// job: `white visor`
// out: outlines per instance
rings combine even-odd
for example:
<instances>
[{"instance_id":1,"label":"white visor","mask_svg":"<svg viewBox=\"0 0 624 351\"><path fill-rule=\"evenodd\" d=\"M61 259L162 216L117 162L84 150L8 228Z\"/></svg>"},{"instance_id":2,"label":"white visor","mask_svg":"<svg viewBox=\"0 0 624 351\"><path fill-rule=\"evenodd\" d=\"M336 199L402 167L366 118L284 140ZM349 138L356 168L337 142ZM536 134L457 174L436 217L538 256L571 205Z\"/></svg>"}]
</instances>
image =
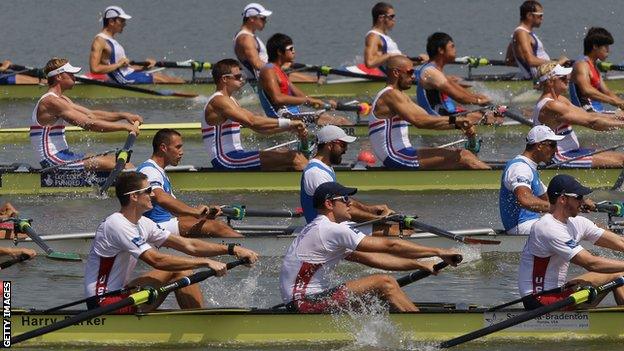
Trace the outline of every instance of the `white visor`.
<instances>
[{"instance_id":1,"label":"white visor","mask_svg":"<svg viewBox=\"0 0 624 351\"><path fill-rule=\"evenodd\" d=\"M60 67L54 70L50 71L47 75L48 78L64 73L70 73L74 74L79 72L81 71L81 67L76 67L72 66L68 61L67 63Z\"/></svg>"},{"instance_id":2,"label":"white visor","mask_svg":"<svg viewBox=\"0 0 624 351\"><path fill-rule=\"evenodd\" d=\"M553 77L560 76L565 76L569 75L572 71L572 68L570 67L565 68L558 64L551 70L551 71L544 75L539 78L539 82L544 82L549 79Z\"/></svg>"}]
</instances>

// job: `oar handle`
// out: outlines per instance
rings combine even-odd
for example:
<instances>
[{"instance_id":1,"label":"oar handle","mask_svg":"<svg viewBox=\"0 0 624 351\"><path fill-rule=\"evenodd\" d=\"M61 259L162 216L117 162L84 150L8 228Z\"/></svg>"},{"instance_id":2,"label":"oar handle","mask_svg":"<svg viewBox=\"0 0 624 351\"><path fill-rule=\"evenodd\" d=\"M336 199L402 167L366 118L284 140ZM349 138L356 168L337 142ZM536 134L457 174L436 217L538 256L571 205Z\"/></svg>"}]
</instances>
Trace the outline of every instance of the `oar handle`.
<instances>
[{"instance_id":1,"label":"oar handle","mask_svg":"<svg viewBox=\"0 0 624 351\"><path fill-rule=\"evenodd\" d=\"M12 64L9 68L14 71L20 71L22 72L27 71L25 74L38 78L43 79L47 77L44 73L43 69L39 68L32 67L20 65Z\"/></svg>"},{"instance_id":2,"label":"oar handle","mask_svg":"<svg viewBox=\"0 0 624 351\"><path fill-rule=\"evenodd\" d=\"M192 69L199 72L199 71L211 69L212 68L212 64L208 62L199 61L191 60L185 61L158 61L155 63L155 67L171 68L175 68ZM130 64L133 65L146 67L149 66L149 62L145 61L131 61Z\"/></svg>"},{"instance_id":3,"label":"oar handle","mask_svg":"<svg viewBox=\"0 0 624 351\"><path fill-rule=\"evenodd\" d=\"M18 219L15 223L15 228L18 233L23 233L27 234L32 241L36 243L39 247L43 249L48 256L54 252L41 238L34 230L30 224L31 220L29 219Z\"/></svg>"},{"instance_id":4,"label":"oar handle","mask_svg":"<svg viewBox=\"0 0 624 351\"><path fill-rule=\"evenodd\" d=\"M262 210L248 209L242 205L232 205L230 206L222 207L221 210L228 218L236 220L241 220L247 217L256 217L279 218L297 218L303 216L303 211L300 207L294 210Z\"/></svg>"},{"instance_id":5,"label":"oar handle","mask_svg":"<svg viewBox=\"0 0 624 351\"><path fill-rule=\"evenodd\" d=\"M22 253L17 257L0 263L0 270L5 269L13 265L27 260L31 258L29 255Z\"/></svg>"},{"instance_id":6,"label":"oar handle","mask_svg":"<svg viewBox=\"0 0 624 351\"><path fill-rule=\"evenodd\" d=\"M400 287L403 287L414 282L430 276L432 273L428 271L424 270L419 270L406 275L401 277L397 279L397 283L398 283ZM439 271L444 268L448 266L448 263L444 261L438 263L433 267L435 271Z\"/></svg>"},{"instance_id":7,"label":"oar handle","mask_svg":"<svg viewBox=\"0 0 624 351\"><path fill-rule=\"evenodd\" d=\"M347 104L339 102L338 102L336 107L335 110L340 111L351 111L355 112L359 115L367 115L370 113L371 107L368 103L364 102L361 102L357 104Z\"/></svg>"},{"instance_id":8,"label":"oar handle","mask_svg":"<svg viewBox=\"0 0 624 351\"><path fill-rule=\"evenodd\" d=\"M624 204L620 202L612 202L604 201L602 202L596 203L596 212L602 212L610 214L617 217L621 217L624 216Z\"/></svg>"}]
</instances>

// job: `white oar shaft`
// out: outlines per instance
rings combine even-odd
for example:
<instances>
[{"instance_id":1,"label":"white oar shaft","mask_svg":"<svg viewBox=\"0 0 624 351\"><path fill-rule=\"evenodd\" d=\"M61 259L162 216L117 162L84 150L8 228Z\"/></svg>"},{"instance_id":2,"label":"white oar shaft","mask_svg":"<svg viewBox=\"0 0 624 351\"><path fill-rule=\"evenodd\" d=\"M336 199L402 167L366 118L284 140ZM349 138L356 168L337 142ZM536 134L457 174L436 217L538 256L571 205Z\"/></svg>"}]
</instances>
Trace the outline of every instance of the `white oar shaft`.
<instances>
[{"instance_id":1,"label":"white oar shaft","mask_svg":"<svg viewBox=\"0 0 624 351\"><path fill-rule=\"evenodd\" d=\"M270 151L275 150L279 148L291 145L296 143L300 141L297 139L295 139L293 140L276 145L265 149L262 151Z\"/></svg>"},{"instance_id":2,"label":"white oar shaft","mask_svg":"<svg viewBox=\"0 0 624 351\"><path fill-rule=\"evenodd\" d=\"M597 150L593 152L562 161L548 166L545 168L556 168L560 166L561 165L565 164L588 157L601 153L615 150L619 148L624 147L624 144L619 144L614 146Z\"/></svg>"},{"instance_id":3,"label":"white oar shaft","mask_svg":"<svg viewBox=\"0 0 624 351\"><path fill-rule=\"evenodd\" d=\"M439 149L448 147L462 143L467 141L466 137L461 139L445 144L435 147Z\"/></svg>"}]
</instances>

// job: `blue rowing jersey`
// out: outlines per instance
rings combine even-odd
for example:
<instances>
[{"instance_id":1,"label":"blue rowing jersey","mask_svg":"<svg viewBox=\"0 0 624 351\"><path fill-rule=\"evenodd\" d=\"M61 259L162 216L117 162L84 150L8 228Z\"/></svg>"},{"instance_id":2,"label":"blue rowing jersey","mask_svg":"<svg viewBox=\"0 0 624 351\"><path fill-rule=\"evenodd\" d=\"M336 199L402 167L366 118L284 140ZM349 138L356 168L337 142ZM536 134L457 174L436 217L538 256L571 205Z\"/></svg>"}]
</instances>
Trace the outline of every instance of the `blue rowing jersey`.
<instances>
[{"instance_id":1,"label":"blue rowing jersey","mask_svg":"<svg viewBox=\"0 0 624 351\"><path fill-rule=\"evenodd\" d=\"M300 192L300 202L307 223L309 223L317 217L317 211L313 205L313 195L318 186L327 182L336 182L336 175L333 169L317 159L312 159L304 169L302 173Z\"/></svg>"},{"instance_id":2,"label":"blue rowing jersey","mask_svg":"<svg viewBox=\"0 0 624 351\"><path fill-rule=\"evenodd\" d=\"M507 162L501 178L499 197L499 209L502 222L506 231L511 229L526 221L539 218L540 214L521 207L518 203L517 197L512 190L507 189L504 183L508 170L513 164L520 163L524 163L531 169L533 177L529 185L528 180L527 181L533 194L538 197L543 194L543 185L540 179L539 174L535 168L533 167L521 157L517 157Z\"/></svg>"},{"instance_id":3,"label":"blue rowing jersey","mask_svg":"<svg viewBox=\"0 0 624 351\"><path fill-rule=\"evenodd\" d=\"M137 171L147 175L149 187L160 188L168 194L174 197L171 183L164 170L152 160L148 159L137 167ZM144 214L144 216L157 223L168 222L174 216L168 211L152 199L153 208Z\"/></svg>"},{"instance_id":4,"label":"blue rowing jersey","mask_svg":"<svg viewBox=\"0 0 624 351\"><path fill-rule=\"evenodd\" d=\"M432 67L436 69L433 62L430 62L420 66L415 70L414 75L415 81L417 86L416 89L417 104L421 107L430 115L449 115L458 112L455 101L443 92L436 89L425 89L421 83L422 74L424 70Z\"/></svg>"}]
</instances>

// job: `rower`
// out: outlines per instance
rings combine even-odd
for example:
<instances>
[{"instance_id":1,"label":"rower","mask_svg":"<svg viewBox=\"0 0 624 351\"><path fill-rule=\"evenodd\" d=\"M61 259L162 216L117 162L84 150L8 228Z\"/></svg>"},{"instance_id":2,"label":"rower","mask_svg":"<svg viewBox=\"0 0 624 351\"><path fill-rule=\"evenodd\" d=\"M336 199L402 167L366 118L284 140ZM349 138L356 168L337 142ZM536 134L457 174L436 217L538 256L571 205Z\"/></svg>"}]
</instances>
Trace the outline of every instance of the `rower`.
<instances>
[{"instance_id":1,"label":"rower","mask_svg":"<svg viewBox=\"0 0 624 351\"><path fill-rule=\"evenodd\" d=\"M543 21L544 11L543 7L538 1L529 0L524 2L520 7L520 24L514 31L512 35L512 39L508 46L506 56L506 62L512 66L517 66L521 69L518 74L519 78L526 79L538 79L537 69L540 65L550 61L549 55L547 54L541 41L533 30L540 27ZM568 60L567 57L561 56L558 61L561 65Z\"/></svg>"},{"instance_id":2,"label":"rower","mask_svg":"<svg viewBox=\"0 0 624 351\"><path fill-rule=\"evenodd\" d=\"M347 135L342 128L331 125L321 127L317 134L317 153L309 162L302 173L300 195L300 202L303 209L305 218L307 223L312 222L318 215L317 211L313 204L313 196L317 188L322 184L328 182L334 182L337 180L333 165L340 165L342 161L342 156L347 151L348 145L356 140L355 137ZM363 222L389 215L394 212L386 204L374 205L368 205L351 198L350 214L354 222Z\"/></svg>"},{"instance_id":3,"label":"rower","mask_svg":"<svg viewBox=\"0 0 624 351\"><path fill-rule=\"evenodd\" d=\"M252 263L258 259L258 255L251 250L232 244L216 244L201 240L185 238L171 233L143 215L147 211L152 209L153 187L149 185L147 175L133 171L120 174L114 189L121 206L120 210L107 217L98 227L86 263L84 283L85 295L90 298L86 305L91 309L117 302L130 295L129 293L97 298L98 295L132 286L145 286L158 287L191 274L190 269L209 268L216 271L217 276L223 276L227 269L225 264L205 257L229 254L241 258L247 258ZM198 283L175 291L178 303L182 309L203 307L202 294ZM131 281L130 278L139 259L154 269ZM176 256L164 253L157 249L166 247L177 250L194 257ZM158 296L157 300L146 308L153 309L159 306L166 296ZM118 313L136 313L136 308L133 306L116 311Z\"/></svg>"},{"instance_id":4,"label":"rower","mask_svg":"<svg viewBox=\"0 0 624 351\"><path fill-rule=\"evenodd\" d=\"M290 131L298 134L299 138L307 142L307 131L305 123L299 120L293 120L282 118L271 118L255 115L251 112L241 107L232 95L241 89L245 83L245 77L241 70L239 62L233 59L225 59L216 63L212 69L212 76L216 85L216 92L209 98L204 110L204 118L202 118L202 130L204 143L213 167L217 169L236 170L303 170L308 160L301 152L282 150L258 151L245 151L242 146L240 138L241 125L263 134L273 134Z\"/></svg>"},{"instance_id":5,"label":"rower","mask_svg":"<svg viewBox=\"0 0 624 351\"><path fill-rule=\"evenodd\" d=\"M78 73L82 68L72 66L67 59L53 58L47 62L44 70L49 88L47 92L39 99L33 111L30 129L30 139L42 167L47 167L66 164L63 169L78 169L109 171L115 167L116 159L114 155L97 156L86 158L84 154L75 153L70 150L65 137L65 127L68 123L90 131L101 132L128 131L138 135L139 129L133 124L143 122L142 116L125 112L109 112L98 110L92 110L74 103L63 93L73 88L75 84L74 74ZM126 168L133 168L132 163L126 163ZM119 121L128 121L124 123Z\"/></svg>"},{"instance_id":6,"label":"rower","mask_svg":"<svg viewBox=\"0 0 624 351\"><path fill-rule=\"evenodd\" d=\"M607 112L602 104L606 103L624 110L624 100L611 91L603 80L600 73L597 68L597 60L605 61L609 54L609 46L614 43L613 37L606 29L598 27L592 27L588 31L584 39L584 55L575 61L571 75L571 80L569 86L570 99L573 104L582 108L589 112L596 112L600 113Z\"/></svg>"},{"instance_id":7,"label":"rower","mask_svg":"<svg viewBox=\"0 0 624 351\"><path fill-rule=\"evenodd\" d=\"M268 61L268 57L266 48L263 42L256 36L256 32L263 30L272 11L267 9L259 3L251 3L246 5L242 12L243 22L239 31L234 38L234 53L245 69L245 73L251 80L251 84L256 84L259 77L259 71ZM292 72L288 74L291 81L298 82L317 82L316 77L298 72Z\"/></svg>"},{"instance_id":8,"label":"rower","mask_svg":"<svg viewBox=\"0 0 624 351\"><path fill-rule=\"evenodd\" d=\"M483 117L474 115L464 117L450 116L446 117L432 116L415 103L411 99L404 91L411 88L414 78L414 70L412 61L404 56L397 55L392 57L388 61L388 73L385 87L377 93L372 106L372 112L369 117L369 136L371 145L376 157L383 162L384 166L395 169L459 169L463 168L478 169L491 169L488 165L481 161L471 152L465 149L433 148L413 148L409 139L409 124L419 128L440 130L457 129L462 129L467 136L474 137L476 132L474 126Z\"/></svg>"},{"instance_id":9,"label":"rower","mask_svg":"<svg viewBox=\"0 0 624 351\"><path fill-rule=\"evenodd\" d=\"M378 2L373 7L371 11L373 23L372 28L366 34L365 38L364 61L365 66L369 69L378 68L385 73L386 69L385 64L389 57L402 54L395 41L388 35L396 23L396 14L392 5L384 2ZM421 61L425 61L429 59L426 55L422 54L417 58Z\"/></svg>"},{"instance_id":10,"label":"rower","mask_svg":"<svg viewBox=\"0 0 624 351\"><path fill-rule=\"evenodd\" d=\"M96 35L92 43L89 61L91 73L96 74L105 74L113 81L119 84L141 84L164 83L185 83L184 79L159 73L144 72L144 70L154 68L156 61L153 59L145 59L149 63L147 67L139 66L131 66L123 47L114 37L118 34L123 32L127 20L133 18L120 7L116 6L109 6L104 11L102 16L103 28L101 32Z\"/></svg>"},{"instance_id":11,"label":"rower","mask_svg":"<svg viewBox=\"0 0 624 351\"><path fill-rule=\"evenodd\" d=\"M445 65L454 62L456 57L456 49L452 38L447 33L437 32L429 36L427 40L427 53L430 58L429 62L417 68L415 76L417 87L417 102L429 115L446 115L466 111L463 107L457 105L456 101L460 103L484 106L491 104L490 98L482 94L474 93L462 86L455 77L448 77L444 72ZM475 116L483 116L482 112L474 112Z\"/></svg>"},{"instance_id":12,"label":"rower","mask_svg":"<svg viewBox=\"0 0 624 351\"><path fill-rule=\"evenodd\" d=\"M173 187L165 171L166 166L177 166L184 154L182 137L180 133L172 129L161 129L154 135L152 143L153 152L151 157L137 167L137 171L146 175L150 186L154 189L152 200L153 208L146 212L145 216L158 224L169 232L187 237L239 237L243 236L221 221L209 218L219 207L202 205L194 207L188 205L182 201L177 199L173 193Z\"/></svg>"},{"instance_id":13,"label":"rower","mask_svg":"<svg viewBox=\"0 0 624 351\"><path fill-rule=\"evenodd\" d=\"M556 134L565 136L557 145L557 150L552 161L559 162L566 161L580 156L587 155L586 157L563 164L562 167L592 168L611 167L622 167L624 163L624 153L612 151L601 152L592 156L594 149L582 148L572 126L577 125L600 131L604 131L624 128L624 121L616 118L609 114L589 113L582 108L575 106L563 95L568 87L569 78L572 68L565 68L555 62L550 62L539 67L538 71L540 76L538 83L542 94L535 107L532 119L534 125L545 124L554 130Z\"/></svg>"},{"instance_id":14,"label":"rower","mask_svg":"<svg viewBox=\"0 0 624 351\"><path fill-rule=\"evenodd\" d=\"M546 193L546 187L542 182L537 167L540 162L548 163L552 158L557 148L557 141L562 140L563 136L556 135L548 126L539 125L532 128L526 136L526 146L524 152L507 162L501 178L501 185L499 195L499 208L501 219L507 234L522 235L528 235L531 227L539 218L541 213L549 212L550 206Z\"/></svg>"},{"instance_id":15,"label":"rower","mask_svg":"<svg viewBox=\"0 0 624 351\"><path fill-rule=\"evenodd\" d=\"M12 239L14 232L14 223L9 219L17 217L19 213L15 207L9 202L5 202L0 208L0 232L5 232L0 238L7 239Z\"/></svg>"},{"instance_id":16,"label":"rower","mask_svg":"<svg viewBox=\"0 0 624 351\"><path fill-rule=\"evenodd\" d=\"M547 293L540 296L531 296L524 300L525 309L533 309L550 304L565 298L575 291L576 286L590 285L598 286L624 275L624 261L595 256L580 245L581 241L586 240L598 246L617 251L624 252L624 238L612 232L598 227L590 220L578 215L584 204L583 198L592 190L582 185L570 175L557 175L549 183L547 192L551 210L533 225L526 244L521 255L518 282L520 294L525 296L568 285L562 293ZM566 278L570 262L586 269L588 272L566 282ZM618 305L624 305L624 286L613 290L615 301ZM591 305L596 305L605 297L599 295ZM587 308L586 304L580 308Z\"/></svg>"},{"instance_id":17,"label":"rower","mask_svg":"<svg viewBox=\"0 0 624 351\"><path fill-rule=\"evenodd\" d=\"M313 197L313 203L319 215L310 223L304 227L300 235L293 240L284 257L280 275L281 296L288 309L303 313L331 312L351 307L350 297L376 296L389 303L395 311L418 311L417 307L399 286L394 278L385 274L377 274L346 282L332 288L330 280L336 266L343 259L360 263L373 268L396 271L423 269L436 274L433 268L434 260L419 261L418 258L439 257L450 264L455 265L453 258L457 253L452 250L424 247L405 240L368 236L342 222L351 220L351 197L358 191L354 188L347 188L335 182L326 182L317 187Z\"/></svg>"},{"instance_id":18,"label":"rower","mask_svg":"<svg viewBox=\"0 0 624 351\"><path fill-rule=\"evenodd\" d=\"M275 33L267 42L268 62L260 71L260 86L258 92L261 104L266 115L270 117L277 118L284 111L296 116L301 113L299 106L304 105L310 106L316 108L323 108L326 104L321 100L307 96L298 88L292 83L282 69L284 65L293 63L295 58L295 50L293 42L289 36L279 33ZM316 123L321 124L348 125L354 125L348 118L339 116L333 116L325 112L319 115ZM329 103L333 109L336 107L336 102L330 99Z\"/></svg>"},{"instance_id":19,"label":"rower","mask_svg":"<svg viewBox=\"0 0 624 351\"><path fill-rule=\"evenodd\" d=\"M10 60L4 60L0 65L0 85L8 85L31 84L40 84L41 80L37 77L30 76L25 74L14 74L10 71L12 63Z\"/></svg>"}]
</instances>

